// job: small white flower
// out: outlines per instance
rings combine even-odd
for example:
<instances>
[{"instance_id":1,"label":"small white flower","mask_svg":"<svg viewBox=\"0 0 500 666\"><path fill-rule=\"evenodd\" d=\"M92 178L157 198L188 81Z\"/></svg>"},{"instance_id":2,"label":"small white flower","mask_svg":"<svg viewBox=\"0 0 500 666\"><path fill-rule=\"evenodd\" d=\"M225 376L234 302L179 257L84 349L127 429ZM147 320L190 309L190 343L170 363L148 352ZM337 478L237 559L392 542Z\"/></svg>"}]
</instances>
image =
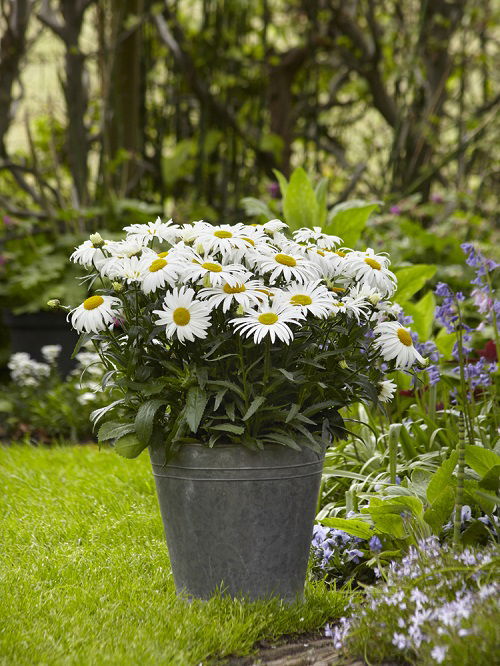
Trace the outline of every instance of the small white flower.
<instances>
[{"instance_id":1,"label":"small white flower","mask_svg":"<svg viewBox=\"0 0 500 666\"><path fill-rule=\"evenodd\" d=\"M299 320L304 318L304 315L292 306L277 302L271 305L265 304L261 305L258 309L249 311L246 315L230 320L230 322L238 333L247 337L254 336L254 343L259 343L264 339L266 335L269 335L273 344L276 338L288 344L293 340L293 333L288 324L298 324Z\"/></svg>"},{"instance_id":2,"label":"small white flower","mask_svg":"<svg viewBox=\"0 0 500 666\"><path fill-rule=\"evenodd\" d=\"M224 283L214 287L202 289L198 294L199 298L207 301L212 308L222 305L223 312L227 312L234 303L238 304L246 311L253 307L258 306L265 300L267 300L269 292L259 280L249 280L247 275L242 278L242 280L235 285Z\"/></svg>"},{"instance_id":3,"label":"small white flower","mask_svg":"<svg viewBox=\"0 0 500 666\"><path fill-rule=\"evenodd\" d=\"M278 292L276 299L282 301L288 305L298 307L303 314L311 313L314 316L321 318L327 318L332 311L333 297L326 287L318 280L304 285L298 284L291 285L286 289Z\"/></svg>"},{"instance_id":4,"label":"small white flower","mask_svg":"<svg viewBox=\"0 0 500 666\"><path fill-rule=\"evenodd\" d=\"M250 246L254 245L254 241L249 239L247 234L245 225L240 223L233 225L229 225L207 226L198 234L197 241L203 248L205 254L215 253L219 252L224 256L231 254L235 250L246 251Z\"/></svg>"},{"instance_id":5,"label":"small white flower","mask_svg":"<svg viewBox=\"0 0 500 666\"><path fill-rule=\"evenodd\" d=\"M267 234L274 235L275 233L289 228L287 224L278 219L273 219L263 224L262 227Z\"/></svg>"},{"instance_id":6,"label":"small white flower","mask_svg":"<svg viewBox=\"0 0 500 666\"><path fill-rule=\"evenodd\" d=\"M390 380L384 380L379 382L378 386L379 388L379 392L378 397L379 401L384 403L389 402L393 399L397 386L395 383Z\"/></svg>"},{"instance_id":7,"label":"small white flower","mask_svg":"<svg viewBox=\"0 0 500 666\"><path fill-rule=\"evenodd\" d=\"M309 228L303 228L296 230L293 234L294 240L298 243L315 243L319 249L334 249L343 242L339 237L326 234L322 230L320 226L316 226L311 229Z\"/></svg>"},{"instance_id":8,"label":"small white flower","mask_svg":"<svg viewBox=\"0 0 500 666\"><path fill-rule=\"evenodd\" d=\"M141 245L147 245L154 238L171 243L176 242L179 231L179 226L174 224L171 219L164 224L159 216L154 222L149 222L146 224L134 224L123 228L127 233L127 238L136 242Z\"/></svg>"},{"instance_id":9,"label":"small white flower","mask_svg":"<svg viewBox=\"0 0 500 666\"><path fill-rule=\"evenodd\" d=\"M163 309L152 311L160 317L154 322L157 326L165 326L165 336L171 340L175 335L182 344L187 340L192 342L196 338L205 339L210 325L210 316L211 308L206 302L195 300L195 293L193 289L182 287L166 293L163 303Z\"/></svg>"},{"instance_id":10,"label":"small white flower","mask_svg":"<svg viewBox=\"0 0 500 666\"><path fill-rule=\"evenodd\" d=\"M440 664L445 660L448 647L446 646L434 646L431 652L431 656L436 662L436 663Z\"/></svg>"},{"instance_id":11,"label":"small white flower","mask_svg":"<svg viewBox=\"0 0 500 666\"><path fill-rule=\"evenodd\" d=\"M189 280L196 283L205 279L206 285L217 286L226 283L232 286L236 286L244 279L248 272L243 265L235 264L223 264L217 261L213 257L207 256L203 257L198 254L194 253L191 261L184 266L182 277L185 282Z\"/></svg>"},{"instance_id":12,"label":"small white flower","mask_svg":"<svg viewBox=\"0 0 500 666\"><path fill-rule=\"evenodd\" d=\"M364 252L351 252L346 255L346 270L351 276L360 282L376 289L384 296L393 294L397 286L396 277L388 268L390 262L387 256L381 254L375 255L370 247Z\"/></svg>"},{"instance_id":13,"label":"small white flower","mask_svg":"<svg viewBox=\"0 0 500 666\"><path fill-rule=\"evenodd\" d=\"M70 257L70 261L81 265L87 268L94 267L99 269L106 258L105 254L101 248L104 247L108 248L111 242L106 240L101 242L96 245L93 244L91 240L87 240L82 244L75 248L75 250Z\"/></svg>"},{"instance_id":14,"label":"small white flower","mask_svg":"<svg viewBox=\"0 0 500 666\"><path fill-rule=\"evenodd\" d=\"M332 307L334 313L343 313L350 317L354 317L359 323L361 318L366 318L367 316L368 305L364 299L355 299L349 296L342 295L342 300L332 300Z\"/></svg>"},{"instance_id":15,"label":"small white flower","mask_svg":"<svg viewBox=\"0 0 500 666\"><path fill-rule=\"evenodd\" d=\"M96 399L96 394L92 392L88 391L77 396L77 399L80 404L85 405L95 401Z\"/></svg>"},{"instance_id":16,"label":"small white flower","mask_svg":"<svg viewBox=\"0 0 500 666\"><path fill-rule=\"evenodd\" d=\"M111 325L119 313L121 306L121 301L117 298L104 295L95 295L88 298L80 305L69 313L68 320L71 316L71 325L79 332L98 332L107 328Z\"/></svg>"},{"instance_id":17,"label":"small white flower","mask_svg":"<svg viewBox=\"0 0 500 666\"><path fill-rule=\"evenodd\" d=\"M315 280L319 277L319 272L317 266L309 259L305 257L300 250L300 246L295 246L289 245L284 251L267 248L255 256L255 261L261 273L270 273L269 280L270 284L275 284L279 278L283 277L286 282L295 281L301 283L306 283Z\"/></svg>"},{"instance_id":18,"label":"small white flower","mask_svg":"<svg viewBox=\"0 0 500 666\"><path fill-rule=\"evenodd\" d=\"M110 279L115 279L119 278L123 280L128 284L142 281L145 271L152 260L149 260L142 258L135 256L116 259L117 260L105 271Z\"/></svg>"},{"instance_id":19,"label":"small white flower","mask_svg":"<svg viewBox=\"0 0 500 666\"><path fill-rule=\"evenodd\" d=\"M395 366L399 368L409 368L417 361L422 364L426 363L414 346L410 330L402 326L397 322L385 322L377 325L374 329L375 335L378 336L373 344L378 347L385 361L395 360Z\"/></svg>"},{"instance_id":20,"label":"small white flower","mask_svg":"<svg viewBox=\"0 0 500 666\"><path fill-rule=\"evenodd\" d=\"M46 362L51 365L55 363L60 354L62 349L61 345L45 345L41 347L41 353Z\"/></svg>"},{"instance_id":21,"label":"small white flower","mask_svg":"<svg viewBox=\"0 0 500 666\"><path fill-rule=\"evenodd\" d=\"M147 257L148 262L143 271L142 278L141 288L145 294L155 292L158 288L162 288L167 284L174 287L183 268L180 262L174 258L173 260L168 256L159 256L151 261L151 257Z\"/></svg>"}]
</instances>

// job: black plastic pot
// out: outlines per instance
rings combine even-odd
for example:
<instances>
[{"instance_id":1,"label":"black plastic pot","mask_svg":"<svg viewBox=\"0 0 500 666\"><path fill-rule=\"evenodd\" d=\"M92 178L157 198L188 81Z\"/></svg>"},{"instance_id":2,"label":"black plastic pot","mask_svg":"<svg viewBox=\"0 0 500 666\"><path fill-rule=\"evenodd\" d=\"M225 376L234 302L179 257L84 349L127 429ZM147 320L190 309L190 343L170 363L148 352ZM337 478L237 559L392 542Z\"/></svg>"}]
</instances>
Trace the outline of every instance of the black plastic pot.
<instances>
[{"instance_id":1,"label":"black plastic pot","mask_svg":"<svg viewBox=\"0 0 500 666\"><path fill-rule=\"evenodd\" d=\"M177 593L208 600L219 588L223 594L255 600L278 596L289 603L302 598L324 456L307 449L297 451L278 445L268 445L263 451L253 452L238 445L224 445L211 448L195 444L187 444L182 447L176 458L164 465L165 454L161 449L149 450Z\"/></svg>"},{"instance_id":2,"label":"black plastic pot","mask_svg":"<svg viewBox=\"0 0 500 666\"><path fill-rule=\"evenodd\" d=\"M41 346L59 344L62 348L58 363L61 372L64 376L75 366L75 362L70 359L79 336L66 320L66 314L59 312L48 312L42 311L34 313L15 315L8 311L4 311L3 320L10 333L11 353L22 352L28 352L34 359L43 360L41 353Z\"/></svg>"}]
</instances>

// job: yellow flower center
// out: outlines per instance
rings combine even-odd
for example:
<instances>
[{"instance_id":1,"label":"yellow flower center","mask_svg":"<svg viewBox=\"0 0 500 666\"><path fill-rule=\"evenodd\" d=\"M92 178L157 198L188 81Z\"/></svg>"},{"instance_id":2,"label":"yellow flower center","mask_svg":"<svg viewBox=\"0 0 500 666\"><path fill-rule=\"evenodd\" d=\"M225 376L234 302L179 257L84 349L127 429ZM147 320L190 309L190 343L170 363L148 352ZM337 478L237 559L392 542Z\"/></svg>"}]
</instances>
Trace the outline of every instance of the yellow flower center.
<instances>
[{"instance_id":1,"label":"yellow flower center","mask_svg":"<svg viewBox=\"0 0 500 666\"><path fill-rule=\"evenodd\" d=\"M243 237L243 241L244 240L250 244L251 246L255 246L255 242L250 238L246 237Z\"/></svg>"},{"instance_id":2,"label":"yellow flower center","mask_svg":"<svg viewBox=\"0 0 500 666\"><path fill-rule=\"evenodd\" d=\"M365 263L367 264L374 269L379 270L381 269L381 264L377 261L368 257L364 259Z\"/></svg>"},{"instance_id":3,"label":"yellow flower center","mask_svg":"<svg viewBox=\"0 0 500 666\"><path fill-rule=\"evenodd\" d=\"M208 262L204 262L206 263L201 264L201 267L211 272L215 272L218 273L222 271L222 266L216 263Z\"/></svg>"},{"instance_id":4,"label":"yellow flower center","mask_svg":"<svg viewBox=\"0 0 500 666\"><path fill-rule=\"evenodd\" d=\"M289 266L290 267L294 267L297 263L296 259L288 255L279 253L275 256L275 261L283 265Z\"/></svg>"},{"instance_id":5,"label":"yellow flower center","mask_svg":"<svg viewBox=\"0 0 500 666\"><path fill-rule=\"evenodd\" d=\"M222 239L226 238L230 238L234 236L233 235L231 232L222 230L219 230L214 232L214 236L215 236Z\"/></svg>"},{"instance_id":6,"label":"yellow flower center","mask_svg":"<svg viewBox=\"0 0 500 666\"><path fill-rule=\"evenodd\" d=\"M168 255L168 251L166 251L158 253L158 257L161 258L163 258L167 256Z\"/></svg>"},{"instance_id":7,"label":"yellow flower center","mask_svg":"<svg viewBox=\"0 0 500 666\"><path fill-rule=\"evenodd\" d=\"M306 306L311 304L312 300L310 296L309 295L301 294L297 294L293 296L292 296L290 300L290 301L293 305Z\"/></svg>"},{"instance_id":8,"label":"yellow flower center","mask_svg":"<svg viewBox=\"0 0 500 666\"><path fill-rule=\"evenodd\" d=\"M86 310L92 310L98 307L104 303L104 300L102 296L98 295L95 295L88 298L84 301L83 306Z\"/></svg>"},{"instance_id":9,"label":"yellow flower center","mask_svg":"<svg viewBox=\"0 0 500 666\"><path fill-rule=\"evenodd\" d=\"M264 313L260 315L259 314L258 321L262 324L267 325L271 325L277 322L278 321L278 317L279 316L274 313L270 312L268 313Z\"/></svg>"},{"instance_id":10,"label":"yellow flower center","mask_svg":"<svg viewBox=\"0 0 500 666\"><path fill-rule=\"evenodd\" d=\"M405 345L406 346L413 346L413 342L411 336L411 335L407 330L403 328L399 328L397 331L397 335L401 343Z\"/></svg>"},{"instance_id":11,"label":"yellow flower center","mask_svg":"<svg viewBox=\"0 0 500 666\"><path fill-rule=\"evenodd\" d=\"M154 260L149 267L149 271L152 272L156 272L160 270L165 266L167 265L167 261L163 258L159 258L159 259Z\"/></svg>"},{"instance_id":12,"label":"yellow flower center","mask_svg":"<svg viewBox=\"0 0 500 666\"><path fill-rule=\"evenodd\" d=\"M316 250L317 254L324 257L325 255L325 253L324 252L320 250Z\"/></svg>"},{"instance_id":13,"label":"yellow flower center","mask_svg":"<svg viewBox=\"0 0 500 666\"><path fill-rule=\"evenodd\" d=\"M332 292L337 293L342 293L346 291L346 289L341 287L332 287L331 290Z\"/></svg>"},{"instance_id":14,"label":"yellow flower center","mask_svg":"<svg viewBox=\"0 0 500 666\"><path fill-rule=\"evenodd\" d=\"M333 303L334 306L340 308L345 307L345 303L338 301L337 301Z\"/></svg>"},{"instance_id":15,"label":"yellow flower center","mask_svg":"<svg viewBox=\"0 0 500 666\"><path fill-rule=\"evenodd\" d=\"M341 251L334 251L334 253L341 257L345 257L346 255L347 254Z\"/></svg>"},{"instance_id":16,"label":"yellow flower center","mask_svg":"<svg viewBox=\"0 0 500 666\"><path fill-rule=\"evenodd\" d=\"M223 291L227 294L231 294L242 293L246 291L246 289L245 285L241 284L237 285L233 287L226 283L223 288Z\"/></svg>"},{"instance_id":17,"label":"yellow flower center","mask_svg":"<svg viewBox=\"0 0 500 666\"><path fill-rule=\"evenodd\" d=\"M184 326L188 324L191 318L189 310L183 307L179 307L174 310L173 315L173 319L175 323L179 326Z\"/></svg>"}]
</instances>

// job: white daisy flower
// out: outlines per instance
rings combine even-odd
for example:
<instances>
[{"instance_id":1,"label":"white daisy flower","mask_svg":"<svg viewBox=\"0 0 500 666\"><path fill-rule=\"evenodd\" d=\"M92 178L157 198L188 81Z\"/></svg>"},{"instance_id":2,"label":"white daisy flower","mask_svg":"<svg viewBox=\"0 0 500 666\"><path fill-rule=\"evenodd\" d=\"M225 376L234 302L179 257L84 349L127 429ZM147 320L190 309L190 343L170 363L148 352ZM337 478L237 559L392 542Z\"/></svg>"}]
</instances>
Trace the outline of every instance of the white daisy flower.
<instances>
[{"instance_id":1,"label":"white daisy flower","mask_svg":"<svg viewBox=\"0 0 500 666\"><path fill-rule=\"evenodd\" d=\"M279 292L275 299L290 305L299 308L301 313L306 314L310 313L314 316L321 318L327 318L332 311L332 307L333 297L326 287L317 281L302 285L302 284L291 285L286 289Z\"/></svg>"},{"instance_id":2,"label":"white daisy flower","mask_svg":"<svg viewBox=\"0 0 500 666\"><path fill-rule=\"evenodd\" d=\"M68 320L71 316L71 325L79 332L99 332L109 327L114 321L118 315L121 308L121 301L117 298L104 295L95 295L88 298L80 305L71 311L68 315Z\"/></svg>"},{"instance_id":3,"label":"white daisy flower","mask_svg":"<svg viewBox=\"0 0 500 666\"><path fill-rule=\"evenodd\" d=\"M295 281L303 284L315 280L319 277L319 272L317 267L311 260L307 258L294 247L289 245L283 251L270 248L266 248L259 253L254 255L255 261L261 273L270 273L269 282L273 285L281 276L288 282Z\"/></svg>"},{"instance_id":4,"label":"white daisy flower","mask_svg":"<svg viewBox=\"0 0 500 666\"><path fill-rule=\"evenodd\" d=\"M96 246L91 240L87 240L77 247L70 257L70 260L87 268L93 266L98 269L106 259L106 256L101 248L106 247L107 250L111 242L106 240L99 242Z\"/></svg>"},{"instance_id":5,"label":"white daisy flower","mask_svg":"<svg viewBox=\"0 0 500 666\"><path fill-rule=\"evenodd\" d=\"M395 366L399 368L410 368L416 361L425 366L425 360L415 348L413 342L410 330L402 326L397 322L385 322L375 326L374 331L377 337L374 344L380 351L385 361L395 360Z\"/></svg>"},{"instance_id":6,"label":"white daisy flower","mask_svg":"<svg viewBox=\"0 0 500 666\"><path fill-rule=\"evenodd\" d=\"M57 359L60 355L62 349L61 345L55 344L57 345L45 345L41 347L41 353L45 361L51 365L55 363Z\"/></svg>"},{"instance_id":7,"label":"white daisy flower","mask_svg":"<svg viewBox=\"0 0 500 666\"><path fill-rule=\"evenodd\" d=\"M247 274L241 281L234 285L226 283L213 287L200 290L198 294L199 298L207 301L212 308L222 305L223 312L227 312L234 303L241 306L245 311L260 305L263 301L267 300L269 292L259 280L250 280Z\"/></svg>"},{"instance_id":8,"label":"white daisy flower","mask_svg":"<svg viewBox=\"0 0 500 666\"><path fill-rule=\"evenodd\" d=\"M208 254L220 252L225 257L234 250L245 250L254 243L249 241L248 236L245 232L245 225L239 223L234 225L220 225L207 227L200 232L197 238L197 242L203 247L204 253Z\"/></svg>"},{"instance_id":9,"label":"white daisy flower","mask_svg":"<svg viewBox=\"0 0 500 666\"><path fill-rule=\"evenodd\" d=\"M123 258L124 259L141 256L143 248L135 239L128 239L123 241L109 242L106 248L109 255L99 264L98 268L101 275L112 278L116 272L120 272Z\"/></svg>"},{"instance_id":10,"label":"white daisy flower","mask_svg":"<svg viewBox=\"0 0 500 666\"><path fill-rule=\"evenodd\" d=\"M342 250L332 250L325 248L321 249L316 247L311 247L307 249L307 255L313 262L319 266L321 276L327 279L332 279L338 277L348 275L347 267L348 265L346 259L348 253Z\"/></svg>"},{"instance_id":11,"label":"white daisy flower","mask_svg":"<svg viewBox=\"0 0 500 666\"><path fill-rule=\"evenodd\" d=\"M360 282L375 288L383 295L391 295L397 288L396 277L388 268L390 262L387 256L380 254L376 255L369 247L365 252L351 252L346 256L347 268L348 273L354 278Z\"/></svg>"},{"instance_id":12,"label":"white daisy flower","mask_svg":"<svg viewBox=\"0 0 500 666\"><path fill-rule=\"evenodd\" d=\"M323 232L321 227L316 226L311 229L304 227L293 232L294 240L298 243L306 243L304 244L315 243L319 249L334 249L343 242L342 239L336 236L329 235Z\"/></svg>"},{"instance_id":13,"label":"white daisy flower","mask_svg":"<svg viewBox=\"0 0 500 666\"><path fill-rule=\"evenodd\" d=\"M278 219L273 219L263 224L262 227L266 232L272 236L276 233L289 228L287 224Z\"/></svg>"},{"instance_id":14,"label":"white daisy flower","mask_svg":"<svg viewBox=\"0 0 500 666\"><path fill-rule=\"evenodd\" d=\"M211 322L210 317L211 307L205 302L194 300L195 290L184 287L179 287L165 295L163 303L163 309L152 312L160 317L154 323L159 326L165 326L165 336L171 340L175 335L182 344L187 340L192 342L196 338L205 339Z\"/></svg>"},{"instance_id":15,"label":"white daisy flower","mask_svg":"<svg viewBox=\"0 0 500 666\"><path fill-rule=\"evenodd\" d=\"M174 286L178 279L183 267L179 260L174 257L172 260L168 252L166 253L159 253L164 256L159 256L151 261L151 257L146 257L147 264L142 263L142 278L141 289L146 294L154 292L159 288L163 288L167 284L170 286Z\"/></svg>"},{"instance_id":16,"label":"white daisy flower","mask_svg":"<svg viewBox=\"0 0 500 666\"><path fill-rule=\"evenodd\" d=\"M274 302L272 305L264 304L257 309L251 310L243 316L230 320L230 322L238 333L247 337L254 336L254 341L256 344L262 341L266 335L269 335L273 344L276 338L288 344L293 340L293 333L288 324L298 324L300 320L305 316L295 308L284 303Z\"/></svg>"},{"instance_id":17,"label":"white daisy flower","mask_svg":"<svg viewBox=\"0 0 500 666\"><path fill-rule=\"evenodd\" d=\"M206 286L217 286L226 283L232 286L235 286L240 283L248 272L244 266L239 264L223 264L208 255L204 257L197 253L193 252L191 261L183 266L183 272L182 276L183 280L189 280L195 282L204 281Z\"/></svg>"},{"instance_id":18,"label":"white daisy flower","mask_svg":"<svg viewBox=\"0 0 500 666\"><path fill-rule=\"evenodd\" d=\"M172 218L165 223L162 222L160 217L158 216L155 222L149 222L146 224L133 224L123 228L127 233L127 238L135 241L142 246L148 244L154 238L172 243L176 240L179 229L178 225L173 224Z\"/></svg>"},{"instance_id":19,"label":"white daisy flower","mask_svg":"<svg viewBox=\"0 0 500 666\"><path fill-rule=\"evenodd\" d=\"M390 380L383 380L378 383L379 392L378 396L378 400L384 403L392 401L397 388L396 384Z\"/></svg>"},{"instance_id":20,"label":"white daisy flower","mask_svg":"<svg viewBox=\"0 0 500 666\"><path fill-rule=\"evenodd\" d=\"M367 318L368 315L369 305L364 299L355 299L349 296L342 295L342 300L333 300L332 304L332 308L335 313L343 313L350 317L354 317L359 323L361 318Z\"/></svg>"}]
</instances>

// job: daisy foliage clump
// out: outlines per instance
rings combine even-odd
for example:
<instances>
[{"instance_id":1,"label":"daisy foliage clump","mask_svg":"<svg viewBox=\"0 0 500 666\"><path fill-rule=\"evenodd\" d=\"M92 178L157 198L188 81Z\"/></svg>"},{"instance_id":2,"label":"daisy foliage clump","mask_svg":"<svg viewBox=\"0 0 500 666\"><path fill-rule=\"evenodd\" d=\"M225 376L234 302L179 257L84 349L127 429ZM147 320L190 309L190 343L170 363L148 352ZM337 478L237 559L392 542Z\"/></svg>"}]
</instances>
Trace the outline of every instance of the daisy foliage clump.
<instances>
[{"instance_id":1,"label":"daisy foliage clump","mask_svg":"<svg viewBox=\"0 0 500 666\"><path fill-rule=\"evenodd\" d=\"M292 234L280 219L261 225L212 225L202 221L180 225L158 220L154 223L130 225L122 241L106 241L97 233L75 250L70 259L89 271L84 281L92 286L92 295L67 315L75 329L82 334L79 344L93 342L107 370L102 383L111 397L109 405L93 414L100 441L113 441L118 452L127 457L134 457L149 445L165 446L169 455L185 442L199 441L211 447L231 440L255 450L274 443L298 449L305 445L319 450L333 437L343 437L345 429L338 410L354 402L387 402L392 393L380 367L406 369L424 361L414 348L410 332L395 320L389 299L397 287L388 256L345 249L340 238L327 235L318 228L297 230Z\"/></svg>"}]
</instances>

